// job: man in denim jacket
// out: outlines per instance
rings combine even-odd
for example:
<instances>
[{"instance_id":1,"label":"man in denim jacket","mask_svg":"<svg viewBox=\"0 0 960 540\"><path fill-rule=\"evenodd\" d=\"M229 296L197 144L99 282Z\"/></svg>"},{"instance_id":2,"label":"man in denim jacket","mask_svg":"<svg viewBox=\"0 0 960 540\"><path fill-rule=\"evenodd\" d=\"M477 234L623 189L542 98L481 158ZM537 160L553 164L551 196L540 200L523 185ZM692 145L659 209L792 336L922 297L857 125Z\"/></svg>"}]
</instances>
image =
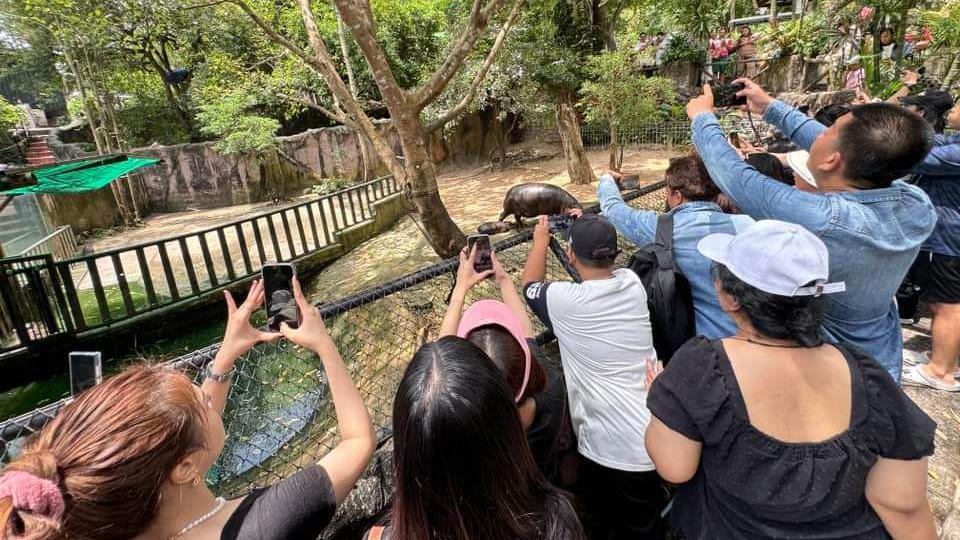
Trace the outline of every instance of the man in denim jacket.
<instances>
[{"instance_id":1,"label":"man in denim jacket","mask_svg":"<svg viewBox=\"0 0 960 540\"><path fill-rule=\"evenodd\" d=\"M714 201L720 191L710 178L700 158L694 154L672 160L665 174L668 211L673 214L674 256L677 268L690 284L695 315L696 333L711 339L718 339L736 334L736 326L720 305L711 274L711 261L698 252L697 243L707 235L715 233L735 234L755 221L750 216L725 214ZM624 202L615 183L616 173L609 172L601 176L597 191L603 214L621 234L639 247L654 242L659 214L653 211L633 208Z\"/></svg>"},{"instance_id":2,"label":"man in denim jacket","mask_svg":"<svg viewBox=\"0 0 960 540\"><path fill-rule=\"evenodd\" d=\"M836 341L855 345L871 355L899 382L902 363L902 337L894 295L922 245L935 226L936 215L928 196L920 188L895 180L909 173L931 150L934 132L920 117L894 105L878 103L859 106L828 128L772 97L750 80L740 80L746 87L738 94L746 97L748 110L773 125L810 154L807 164L821 193L806 193L767 178L745 163L730 146L713 112L713 93L705 85L704 94L688 102L687 112L692 121L693 142L717 185L747 214L757 219L777 219L801 225L818 235L829 248L831 280L846 282L846 292L829 296L826 301L825 332Z\"/></svg>"}]
</instances>

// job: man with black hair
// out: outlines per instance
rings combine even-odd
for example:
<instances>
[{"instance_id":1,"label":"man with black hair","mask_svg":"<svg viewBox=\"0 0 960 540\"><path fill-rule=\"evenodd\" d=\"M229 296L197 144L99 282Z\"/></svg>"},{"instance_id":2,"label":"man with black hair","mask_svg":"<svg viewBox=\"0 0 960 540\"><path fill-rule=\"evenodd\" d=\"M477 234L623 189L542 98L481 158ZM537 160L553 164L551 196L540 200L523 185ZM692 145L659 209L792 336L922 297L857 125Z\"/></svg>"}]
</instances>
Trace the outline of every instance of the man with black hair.
<instances>
[{"instance_id":1,"label":"man with black hair","mask_svg":"<svg viewBox=\"0 0 960 540\"><path fill-rule=\"evenodd\" d=\"M831 280L846 282L846 292L828 297L824 327L831 338L858 346L884 366L896 381L900 378L903 345L897 309L892 299L923 243L933 229L937 218L929 198L920 188L896 180L910 173L931 149L933 142L932 128L916 115L891 104L875 103L857 106L828 128L768 95L758 84L742 78L745 88L738 94L746 97L748 110L781 130L810 154L806 164L820 193L806 193L769 179L745 163L729 145L713 111L713 95L706 86L703 95L688 102L687 112L692 121L693 142L717 185L747 214L757 219L777 219L798 224L817 234L829 248Z\"/></svg>"},{"instance_id":2,"label":"man with black hair","mask_svg":"<svg viewBox=\"0 0 960 540\"><path fill-rule=\"evenodd\" d=\"M615 269L615 260L619 252L616 230L603 216L584 214L575 219L567 232L568 246L565 253L583 282L545 281L546 261L551 235L547 218L542 215L534 233L534 240L522 276L525 297L530 308L557 337L568 394L569 411L581 458L578 483L574 490L584 507L584 526L590 538L607 539L661 538L664 525L660 515L665 502L661 481L645 449L644 438L650 415L646 405L645 373L647 359L656 360L646 293L638 276L629 269Z\"/></svg>"},{"instance_id":3,"label":"man with black hair","mask_svg":"<svg viewBox=\"0 0 960 540\"><path fill-rule=\"evenodd\" d=\"M726 214L715 201L720 191L710 178L699 156L690 155L672 159L665 173L667 210L673 217L673 253L677 269L688 281L691 289L697 334L716 340L736 333L736 326L719 304L710 270L711 262L697 251L697 243L707 235L715 233L735 234L755 221L748 216ZM625 203L615 183L620 173L609 171L600 178L597 193L603 215L608 218L618 231L637 246L643 246L654 242L659 215L653 211L634 208Z\"/></svg>"}]
</instances>

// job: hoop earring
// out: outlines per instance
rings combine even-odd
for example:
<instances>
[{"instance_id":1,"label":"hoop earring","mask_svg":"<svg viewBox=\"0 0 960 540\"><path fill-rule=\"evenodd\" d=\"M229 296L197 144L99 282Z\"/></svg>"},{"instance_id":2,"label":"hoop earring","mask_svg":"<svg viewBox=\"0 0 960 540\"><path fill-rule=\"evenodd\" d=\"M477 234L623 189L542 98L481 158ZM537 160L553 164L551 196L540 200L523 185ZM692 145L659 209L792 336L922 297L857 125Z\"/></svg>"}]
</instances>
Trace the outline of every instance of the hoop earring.
<instances>
[{"instance_id":1,"label":"hoop earring","mask_svg":"<svg viewBox=\"0 0 960 540\"><path fill-rule=\"evenodd\" d=\"M200 475L198 469L197 471L196 469L194 478L191 484L195 487L199 486L200 482Z\"/></svg>"}]
</instances>

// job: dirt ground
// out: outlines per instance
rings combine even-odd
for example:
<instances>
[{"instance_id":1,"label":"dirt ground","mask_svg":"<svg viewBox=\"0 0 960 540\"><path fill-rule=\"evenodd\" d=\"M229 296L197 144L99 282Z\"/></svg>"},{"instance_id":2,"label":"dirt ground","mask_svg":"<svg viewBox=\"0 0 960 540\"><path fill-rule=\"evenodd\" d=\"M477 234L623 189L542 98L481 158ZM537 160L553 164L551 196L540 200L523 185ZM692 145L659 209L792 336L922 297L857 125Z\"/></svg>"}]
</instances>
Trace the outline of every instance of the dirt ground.
<instances>
[{"instance_id":1,"label":"dirt ground","mask_svg":"<svg viewBox=\"0 0 960 540\"><path fill-rule=\"evenodd\" d=\"M502 209L503 198L510 187L523 182L544 182L563 187L584 204L596 200L596 183L588 185L575 185L570 183L562 154L552 158L515 165L504 170L491 171L483 167L460 169L441 174L439 180L441 196L452 218L466 232L474 231L480 223L497 219ZM402 219L397 226L362 245L327 268L312 282L309 293L313 300L329 301L402 276L439 260L410 217ZM639 151L625 151L622 170L629 173L639 173L642 184L659 181L670 160L676 153L665 150ZM595 173L599 176L606 167L607 155L605 151L588 152Z\"/></svg>"}]
</instances>

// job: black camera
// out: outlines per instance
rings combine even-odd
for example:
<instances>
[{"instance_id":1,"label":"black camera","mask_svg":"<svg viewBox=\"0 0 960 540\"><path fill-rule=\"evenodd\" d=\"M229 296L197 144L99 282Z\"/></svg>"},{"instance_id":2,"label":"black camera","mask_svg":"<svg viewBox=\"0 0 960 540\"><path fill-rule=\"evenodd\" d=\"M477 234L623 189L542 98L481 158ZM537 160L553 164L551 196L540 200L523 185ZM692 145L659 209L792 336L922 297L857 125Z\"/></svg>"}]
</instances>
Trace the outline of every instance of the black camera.
<instances>
[{"instance_id":1,"label":"black camera","mask_svg":"<svg viewBox=\"0 0 960 540\"><path fill-rule=\"evenodd\" d=\"M548 219L549 223L549 229L551 233L563 232L569 229L575 219L572 216L567 214L550 215Z\"/></svg>"},{"instance_id":2,"label":"black camera","mask_svg":"<svg viewBox=\"0 0 960 540\"><path fill-rule=\"evenodd\" d=\"M745 89L745 85L741 83L716 84L712 89L714 97L714 106L717 108L722 108L736 106L745 105L747 101L745 96L737 96L737 93Z\"/></svg>"}]
</instances>

